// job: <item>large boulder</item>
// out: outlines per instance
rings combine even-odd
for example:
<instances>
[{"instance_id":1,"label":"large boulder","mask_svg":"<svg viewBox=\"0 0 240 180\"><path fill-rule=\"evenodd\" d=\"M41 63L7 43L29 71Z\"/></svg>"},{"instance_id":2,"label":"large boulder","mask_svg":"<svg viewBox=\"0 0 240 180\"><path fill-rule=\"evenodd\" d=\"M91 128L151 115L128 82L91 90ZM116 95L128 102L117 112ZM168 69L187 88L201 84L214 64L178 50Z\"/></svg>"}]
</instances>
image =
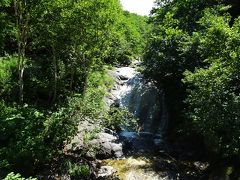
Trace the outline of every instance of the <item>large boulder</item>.
<instances>
[{"instance_id":1,"label":"large boulder","mask_svg":"<svg viewBox=\"0 0 240 180\"><path fill-rule=\"evenodd\" d=\"M99 147L99 149L96 155L98 157L96 158L103 159L110 158L112 157L119 158L123 156L122 145L119 141L119 140L118 136L114 134L110 134L105 132L102 132L98 134L98 138L91 142L92 143L97 146Z\"/></svg>"},{"instance_id":2,"label":"large boulder","mask_svg":"<svg viewBox=\"0 0 240 180\"><path fill-rule=\"evenodd\" d=\"M79 123L78 132L76 135L72 140L65 148L65 152L76 153L80 152L85 154L87 157L94 158L104 159L107 158L119 158L123 156L122 147L122 143L119 142L119 138L117 134L112 131L108 129L95 129L101 125L99 125L90 123L85 121L80 124Z\"/></svg>"}]
</instances>

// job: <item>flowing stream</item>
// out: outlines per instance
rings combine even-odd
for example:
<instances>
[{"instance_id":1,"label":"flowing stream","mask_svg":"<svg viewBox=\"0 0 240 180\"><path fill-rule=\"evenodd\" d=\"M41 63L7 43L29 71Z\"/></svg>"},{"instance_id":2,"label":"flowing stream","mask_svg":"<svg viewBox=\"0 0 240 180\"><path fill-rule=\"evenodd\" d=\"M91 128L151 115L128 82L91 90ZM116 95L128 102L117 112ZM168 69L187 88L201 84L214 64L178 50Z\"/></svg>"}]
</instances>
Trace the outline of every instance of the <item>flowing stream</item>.
<instances>
[{"instance_id":1,"label":"flowing stream","mask_svg":"<svg viewBox=\"0 0 240 180\"><path fill-rule=\"evenodd\" d=\"M112 93L117 99L119 106L126 108L138 118L139 131L130 131L128 128L121 132L119 136L124 141L125 157L126 158L106 160L104 163L115 168L119 179L140 180L168 179L166 173L157 173L155 169L156 163L156 159L155 155L164 145L163 135L165 134L168 126L168 113L165 101L165 97L164 93L160 91L151 83L146 81L143 77L135 68L127 67L120 67L122 68L117 68L115 73L119 79L119 84Z\"/></svg>"},{"instance_id":2,"label":"flowing stream","mask_svg":"<svg viewBox=\"0 0 240 180\"><path fill-rule=\"evenodd\" d=\"M163 92L158 90L153 84L154 83L147 82L139 72L137 72L135 68L127 67L122 67L116 69L117 76L120 80L119 86L112 92L117 98L118 103L120 107L126 108L132 113L133 113L138 120L138 132L130 131L126 129L120 133L120 136L129 140L133 139L133 143L140 139L139 145L142 147L136 147L139 151L144 149L147 150L153 149L152 145L159 146L159 143L163 141L162 137L165 133L167 129L168 125L168 113L167 108L165 102L165 96ZM146 140L147 142L146 147L143 146Z\"/></svg>"},{"instance_id":3,"label":"flowing stream","mask_svg":"<svg viewBox=\"0 0 240 180\"><path fill-rule=\"evenodd\" d=\"M126 108L138 118L139 131L132 131L131 128L126 128L121 132L119 134L120 139L123 143L124 157L119 159L112 159L104 160L103 164L112 167L117 171L117 175L120 180L176 180L180 179L185 180L208 179L230 179L228 172L233 172L233 167L231 166L224 165L221 171L213 169L213 172L207 171L209 164L205 159L204 149L193 143L186 142L186 139L182 140L179 137L175 143L168 143L164 140L169 124L169 118L168 109L165 102L165 96L164 92L155 87L153 83L148 82L144 79L142 74L136 71L136 68L126 67L117 68L113 73L118 80L116 86L112 92L113 97L114 96L118 106Z\"/></svg>"},{"instance_id":4,"label":"flowing stream","mask_svg":"<svg viewBox=\"0 0 240 180\"><path fill-rule=\"evenodd\" d=\"M121 76L128 78L120 89L119 98L119 102L121 107L125 107L136 116L139 120L139 126L141 127L140 131L142 132L155 134L162 134L166 131L168 124L168 116L167 109L165 104L165 100L164 93L160 91L151 83L144 80L143 76L139 73L133 68L127 67L119 68L117 70L121 78Z\"/></svg>"}]
</instances>

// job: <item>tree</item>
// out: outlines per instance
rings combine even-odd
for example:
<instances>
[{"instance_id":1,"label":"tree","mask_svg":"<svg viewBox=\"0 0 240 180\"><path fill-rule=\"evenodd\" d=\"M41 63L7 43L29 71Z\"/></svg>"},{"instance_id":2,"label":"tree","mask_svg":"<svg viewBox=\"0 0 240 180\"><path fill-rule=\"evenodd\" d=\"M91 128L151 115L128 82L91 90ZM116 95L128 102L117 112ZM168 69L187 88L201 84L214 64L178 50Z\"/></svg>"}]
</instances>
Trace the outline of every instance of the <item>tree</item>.
<instances>
[{"instance_id":1,"label":"tree","mask_svg":"<svg viewBox=\"0 0 240 180\"><path fill-rule=\"evenodd\" d=\"M199 68L192 72L187 71L185 74L185 78L184 82L188 84L188 96L186 101L188 105L188 116L195 126L197 131L205 137L205 141L209 148L224 156L228 156L239 155L239 145L240 143L239 138L240 134L238 129L240 116L239 112L240 102L240 98L239 94L240 90L239 85L240 80L239 75L239 58L238 60L240 49L240 28L239 30L240 18L236 19L233 28L229 26L231 18L229 15L221 16L219 14L215 14L209 10L207 10L204 17L200 21L202 26L205 27L200 36L200 41L199 50L205 59L210 65L204 68Z\"/></svg>"},{"instance_id":2,"label":"tree","mask_svg":"<svg viewBox=\"0 0 240 180\"><path fill-rule=\"evenodd\" d=\"M155 2L157 6L153 9L150 21L153 25L152 35L149 39L144 58L144 73L147 78L154 80L159 87L164 89L166 93L171 119L175 121L177 120L180 122L184 119L183 115L183 111L186 106L183 102L186 97L186 85L181 81L184 77L183 74L186 70L193 71L197 67L204 67L209 65L204 59L207 52L201 52L201 49L199 48L200 36L194 32L201 32L203 27L199 23L199 21L204 14L204 10L207 8L213 9L218 14L222 15L227 11L221 10L221 3L229 4L229 1L215 0L208 1L202 0L185 0L187 1L176 0L170 1L160 0ZM219 50L219 44L212 42L212 49Z\"/></svg>"},{"instance_id":3,"label":"tree","mask_svg":"<svg viewBox=\"0 0 240 180\"><path fill-rule=\"evenodd\" d=\"M34 173L38 167L58 157L63 149L63 144L69 140L76 132L79 121L86 119L96 119L104 122L105 110L105 104L103 100L113 81L107 74L105 67L115 61L132 58L141 55L144 43L141 43L146 34L145 24L147 18L128 13L123 11L119 0L5 0L1 2L0 23L0 54L4 57L0 57L0 94L1 98L0 105L0 160L0 179L10 172L15 171L27 176ZM16 102L17 97L20 102Z\"/></svg>"},{"instance_id":4,"label":"tree","mask_svg":"<svg viewBox=\"0 0 240 180\"><path fill-rule=\"evenodd\" d=\"M17 0L16 0L13 1L16 20L16 31L17 29L16 37L18 45L18 74L19 94L19 98L20 102L23 102L24 94L23 90L24 88L24 79L23 81L24 76L24 72L26 65L26 60L27 62L26 55L26 50L27 42L29 35L28 36L29 30L29 23L32 12L33 14L34 8L38 5L38 1Z\"/></svg>"}]
</instances>

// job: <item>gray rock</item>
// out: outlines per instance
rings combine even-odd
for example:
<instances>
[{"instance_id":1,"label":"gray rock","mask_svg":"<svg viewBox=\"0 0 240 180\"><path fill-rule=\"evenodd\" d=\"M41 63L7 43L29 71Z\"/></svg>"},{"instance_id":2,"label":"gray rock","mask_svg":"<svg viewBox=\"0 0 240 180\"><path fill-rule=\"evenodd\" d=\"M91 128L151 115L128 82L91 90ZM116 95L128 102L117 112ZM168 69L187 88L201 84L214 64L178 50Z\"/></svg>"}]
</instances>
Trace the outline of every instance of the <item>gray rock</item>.
<instances>
[{"instance_id":1,"label":"gray rock","mask_svg":"<svg viewBox=\"0 0 240 180\"><path fill-rule=\"evenodd\" d=\"M110 142L114 141L118 139L117 137L111 134L104 132L102 132L98 134L98 139L102 140L104 142Z\"/></svg>"},{"instance_id":2,"label":"gray rock","mask_svg":"<svg viewBox=\"0 0 240 180\"><path fill-rule=\"evenodd\" d=\"M99 127L98 123L95 125L88 122L82 122L79 126L78 132L74 138L72 139L71 143L67 144L64 148L65 152L76 152L84 150L85 153L86 151L86 156L89 157L93 158L97 157L101 159L116 157L119 158L124 155L123 154L122 149L122 144L118 142L119 138L117 134L111 130L107 129L103 129L99 132L95 132L96 127L95 126ZM85 134L90 132L93 131L96 133L91 141L91 139L85 143L84 138Z\"/></svg>"},{"instance_id":3,"label":"gray rock","mask_svg":"<svg viewBox=\"0 0 240 180\"><path fill-rule=\"evenodd\" d=\"M120 107L120 103L119 99L116 99L111 105L111 107Z\"/></svg>"},{"instance_id":4,"label":"gray rock","mask_svg":"<svg viewBox=\"0 0 240 180\"><path fill-rule=\"evenodd\" d=\"M121 74L122 75L119 75L120 80L124 81L129 79L130 78L126 76Z\"/></svg>"},{"instance_id":5,"label":"gray rock","mask_svg":"<svg viewBox=\"0 0 240 180\"><path fill-rule=\"evenodd\" d=\"M116 170L111 166L103 166L99 169L98 174L98 178L105 179L107 179L113 177L116 172Z\"/></svg>"},{"instance_id":6,"label":"gray rock","mask_svg":"<svg viewBox=\"0 0 240 180\"><path fill-rule=\"evenodd\" d=\"M121 144L113 143L112 144L112 150L115 152L122 151L122 145Z\"/></svg>"},{"instance_id":7,"label":"gray rock","mask_svg":"<svg viewBox=\"0 0 240 180\"><path fill-rule=\"evenodd\" d=\"M97 157L101 159L114 157L121 158L119 157L123 156L122 148L122 144L117 142L118 140L118 136L108 133L104 132L100 132L102 133L99 133L97 141L98 141L97 143L99 146L99 150L96 155L97 155Z\"/></svg>"},{"instance_id":8,"label":"gray rock","mask_svg":"<svg viewBox=\"0 0 240 180\"><path fill-rule=\"evenodd\" d=\"M115 143L113 144L112 145L112 149L114 152L114 156L118 158L124 157L123 156L123 148L122 144L119 144Z\"/></svg>"},{"instance_id":9,"label":"gray rock","mask_svg":"<svg viewBox=\"0 0 240 180\"><path fill-rule=\"evenodd\" d=\"M123 152L122 151L118 151L114 153L114 156L117 158L122 158L123 156Z\"/></svg>"}]
</instances>

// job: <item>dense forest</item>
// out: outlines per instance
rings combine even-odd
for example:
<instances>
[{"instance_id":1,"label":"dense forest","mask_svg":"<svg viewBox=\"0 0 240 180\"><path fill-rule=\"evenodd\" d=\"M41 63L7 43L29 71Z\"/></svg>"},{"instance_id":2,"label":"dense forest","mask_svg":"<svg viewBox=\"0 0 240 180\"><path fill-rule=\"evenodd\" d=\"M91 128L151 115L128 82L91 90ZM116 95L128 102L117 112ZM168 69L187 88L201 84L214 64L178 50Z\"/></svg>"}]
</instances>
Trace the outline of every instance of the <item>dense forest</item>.
<instances>
[{"instance_id":1,"label":"dense forest","mask_svg":"<svg viewBox=\"0 0 240 180\"><path fill-rule=\"evenodd\" d=\"M125 66L131 64L131 60L142 59L140 70L144 77L153 83L166 94L166 102L170 116L170 124L168 128L168 134L174 137L185 136L200 138L206 149L218 159L235 159L239 164L240 142L240 86L240 20L239 15L240 3L236 0L156 0L153 8L149 17L124 11L119 0L1 0L0 5L0 133L0 179L21 179L20 174L24 177L36 176L46 164L50 164L64 154L63 147L76 133L79 122L89 118L99 122L102 126L113 127L120 125L128 112L117 110L109 112L104 102L104 98L114 83L107 71L115 66ZM81 174L85 172L82 165Z\"/></svg>"},{"instance_id":2,"label":"dense forest","mask_svg":"<svg viewBox=\"0 0 240 180\"><path fill-rule=\"evenodd\" d=\"M113 65L127 63L132 59L141 56L149 27L146 22L147 18L123 10L118 0L83 0L79 1L57 0L41 0L37 1L21 0L3 0L0 5L0 100L0 177L4 177L8 173L15 171L27 176L34 175L40 166L49 162L61 154L64 142L68 141L75 132L78 122L87 117L98 119L104 115L102 111L104 110L103 98L111 84L111 80L106 74L106 69Z\"/></svg>"},{"instance_id":3,"label":"dense forest","mask_svg":"<svg viewBox=\"0 0 240 180\"><path fill-rule=\"evenodd\" d=\"M168 1L158 0L156 6L152 11L152 15L149 20L153 27L152 33L149 39L144 58L144 73L148 78L153 79L159 88L163 88L167 95L169 108L171 112L171 123L175 132L173 133L197 134L204 138L204 144L212 151L217 153L223 157L232 157L239 158L240 133L239 128L240 123L239 118L239 97L239 77L240 27L239 11L240 5L238 1L211 0L207 1L203 0L188 0L184 1L178 0Z\"/></svg>"}]
</instances>

